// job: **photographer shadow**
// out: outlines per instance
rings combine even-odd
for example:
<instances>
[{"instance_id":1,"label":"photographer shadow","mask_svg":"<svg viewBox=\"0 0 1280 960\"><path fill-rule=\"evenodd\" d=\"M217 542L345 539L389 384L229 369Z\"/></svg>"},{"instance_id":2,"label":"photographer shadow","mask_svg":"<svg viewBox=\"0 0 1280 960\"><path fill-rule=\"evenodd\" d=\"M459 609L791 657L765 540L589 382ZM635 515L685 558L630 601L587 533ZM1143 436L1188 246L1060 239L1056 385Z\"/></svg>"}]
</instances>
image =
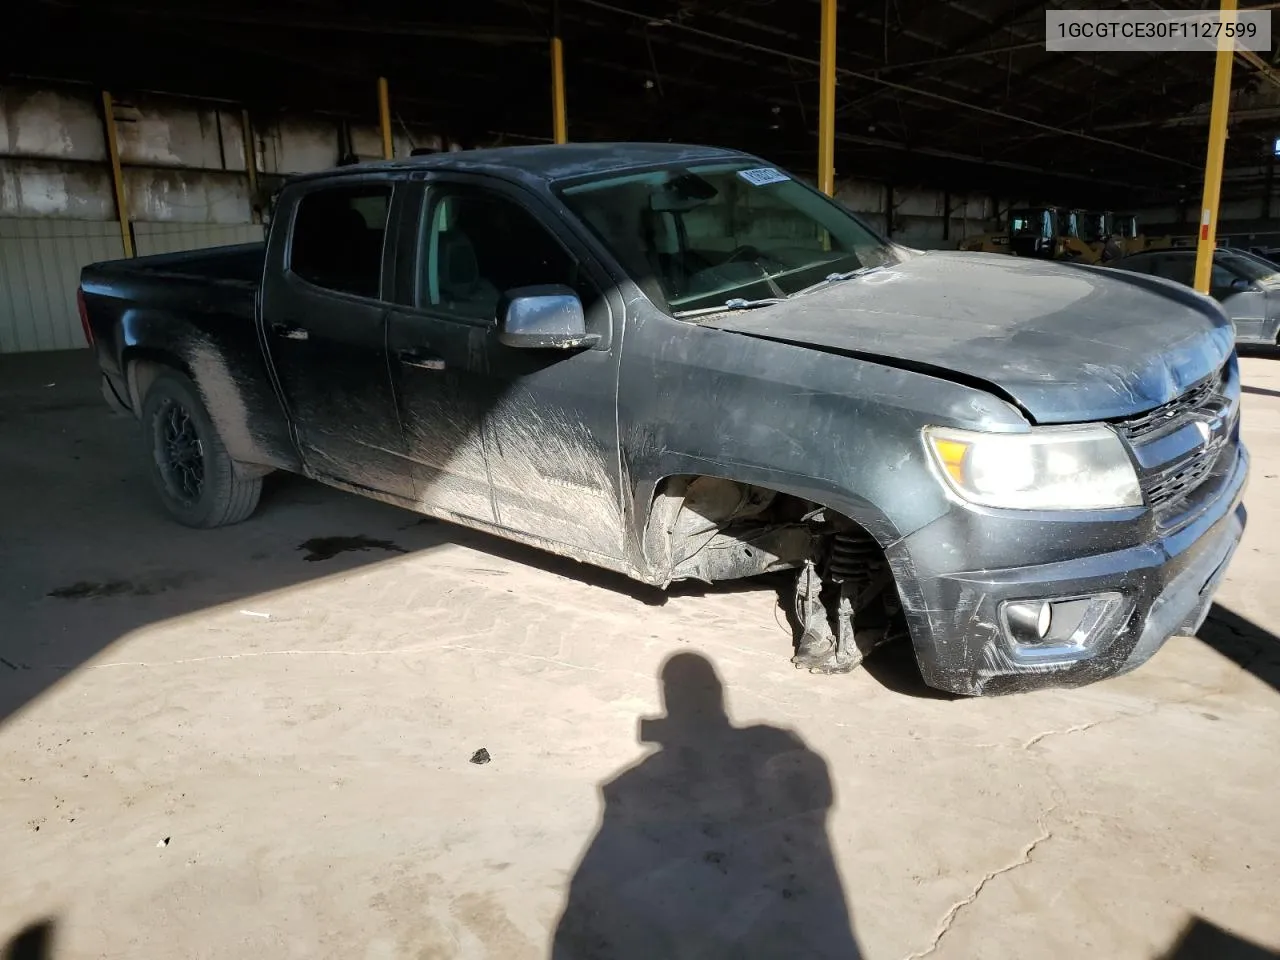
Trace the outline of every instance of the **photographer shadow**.
<instances>
[{"instance_id":1,"label":"photographer shadow","mask_svg":"<svg viewBox=\"0 0 1280 960\"><path fill-rule=\"evenodd\" d=\"M668 659L661 673L666 716L640 721L640 742L658 744L658 750L603 785L604 810L601 826L578 866L552 945L553 960L650 960L654 958L857 958L859 954L848 908L825 826L834 793L825 761L791 732L766 725L735 728L725 713L722 685L712 664L702 656L683 652Z\"/></svg>"}]
</instances>

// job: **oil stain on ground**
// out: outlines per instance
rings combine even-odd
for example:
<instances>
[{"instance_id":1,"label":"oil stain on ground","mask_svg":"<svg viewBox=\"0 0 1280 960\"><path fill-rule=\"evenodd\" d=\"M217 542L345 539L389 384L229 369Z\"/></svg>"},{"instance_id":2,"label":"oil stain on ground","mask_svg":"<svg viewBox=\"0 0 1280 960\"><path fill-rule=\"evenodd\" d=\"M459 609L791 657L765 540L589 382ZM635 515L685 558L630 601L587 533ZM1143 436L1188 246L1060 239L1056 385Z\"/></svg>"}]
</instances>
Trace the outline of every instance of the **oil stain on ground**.
<instances>
[{"instance_id":1,"label":"oil stain on ground","mask_svg":"<svg viewBox=\"0 0 1280 960\"><path fill-rule=\"evenodd\" d=\"M88 599L114 596L130 593L134 585L128 581L108 581L104 582L78 581L78 582L49 591L47 596L62 599Z\"/></svg>"},{"instance_id":2,"label":"oil stain on ground","mask_svg":"<svg viewBox=\"0 0 1280 960\"><path fill-rule=\"evenodd\" d=\"M186 574L172 574L133 580L80 581L48 591L47 596L52 598L78 600L83 599L93 599L127 595L137 597L154 595L181 587L192 578Z\"/></svg>"},{"instance_id":3,"label":"oil stain on ground","mask_svg":"<svg viewBox=\"0 0 1280 960\"><path fill-rule=\"evenodd\" d=\"M308 551L304 559L311 562L327 560L343 552L377 550L403 554L409 551L388 540L373 539L362 535L356 536L340 536L312 538L299 545L297 549Z\"/></svg>"}]
</instances>

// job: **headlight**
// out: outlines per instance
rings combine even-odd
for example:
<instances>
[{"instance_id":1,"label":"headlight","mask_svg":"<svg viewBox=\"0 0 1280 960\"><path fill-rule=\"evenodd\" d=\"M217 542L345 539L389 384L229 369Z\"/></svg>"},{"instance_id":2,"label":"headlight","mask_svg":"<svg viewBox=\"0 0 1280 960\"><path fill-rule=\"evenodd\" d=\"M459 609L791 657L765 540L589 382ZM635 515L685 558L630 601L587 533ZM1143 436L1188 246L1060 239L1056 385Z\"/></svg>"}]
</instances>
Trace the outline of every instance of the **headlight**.
<instances>
[{"instance_id":1,"label":"headlight","mask_svg":"<svg viewBox=\"0 0 1280 960\"><path fill-rule=\"evenodd\" d=\"M1084 427L1057 427L1035 428L1028 433L998 434L928 426L924 431L926 445L948 487L965 500L983 506L1033 510L1065 510L1114 508L1140 506L1144 501L1132 463L1118 435L1104 424Z\"/></svg>"}]
</instances>

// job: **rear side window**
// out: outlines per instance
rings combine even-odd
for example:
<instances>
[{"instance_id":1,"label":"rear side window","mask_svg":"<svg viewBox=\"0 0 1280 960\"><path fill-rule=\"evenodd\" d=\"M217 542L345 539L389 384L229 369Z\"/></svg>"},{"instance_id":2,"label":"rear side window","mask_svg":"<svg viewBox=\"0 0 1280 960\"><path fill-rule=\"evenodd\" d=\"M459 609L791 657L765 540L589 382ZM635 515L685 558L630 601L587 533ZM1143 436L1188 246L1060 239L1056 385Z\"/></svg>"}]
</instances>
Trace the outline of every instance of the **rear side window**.
<instances>
[{"instance_id":1,"label":"rear side window","mask_svg":"<svg viewBox=\"0 0 1280 960\"><path fill-rule=\"evenodd\" d=\"M1195 260L1194 256L1186 256L1179 255L1163 257L1158 273L1162 276L1187 286L1194 286Z\"/></svg>"},{"instance_id":2,"label":"rear side window","mask_svg":"<svg viewBox=\"0 0 1280 960\"><path fill-rule=\"evenodd\" d=\"M295 274L313 284L327 289L369 298L379 298L381 282L383 248L392 191L390 185L358 185L315 190L302 197L294 222L289 268Z\"/></svg>"}]
</instances>

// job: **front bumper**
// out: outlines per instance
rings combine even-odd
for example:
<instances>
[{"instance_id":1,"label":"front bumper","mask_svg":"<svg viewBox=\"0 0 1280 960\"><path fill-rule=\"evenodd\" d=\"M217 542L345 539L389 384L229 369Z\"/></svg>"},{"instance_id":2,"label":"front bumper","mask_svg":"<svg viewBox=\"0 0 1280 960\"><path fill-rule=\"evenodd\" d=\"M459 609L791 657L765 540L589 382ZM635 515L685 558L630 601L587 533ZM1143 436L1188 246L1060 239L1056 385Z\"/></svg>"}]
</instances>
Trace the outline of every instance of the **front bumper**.
<instances>
[{"instance_id":1,"label":"front bumper","mask_svg":"<svg viewBox=\"0 0 1280 960\"><path fill-rule=\"evenodd\" d=\"M1018 692L1043 687L1081 685L1134 669L1150 658L1171 635L1195 633L1207 615L1214 593L1243 534L1247 516L1242 500L1248 473L1248 453L1242 445L1233 469L1215 498L1192 521L1157 539L1124 549L1046 563L918 577L911 553L937 548L925 531L905 538L888 550L923 677L930 686L966 695ZM1002 623L1001 606L1005 601L1095 596L1110 593L1122 594L1126 615L1083 649L1044 658L1027 657Z\"/></svg>"}]
</instances>

